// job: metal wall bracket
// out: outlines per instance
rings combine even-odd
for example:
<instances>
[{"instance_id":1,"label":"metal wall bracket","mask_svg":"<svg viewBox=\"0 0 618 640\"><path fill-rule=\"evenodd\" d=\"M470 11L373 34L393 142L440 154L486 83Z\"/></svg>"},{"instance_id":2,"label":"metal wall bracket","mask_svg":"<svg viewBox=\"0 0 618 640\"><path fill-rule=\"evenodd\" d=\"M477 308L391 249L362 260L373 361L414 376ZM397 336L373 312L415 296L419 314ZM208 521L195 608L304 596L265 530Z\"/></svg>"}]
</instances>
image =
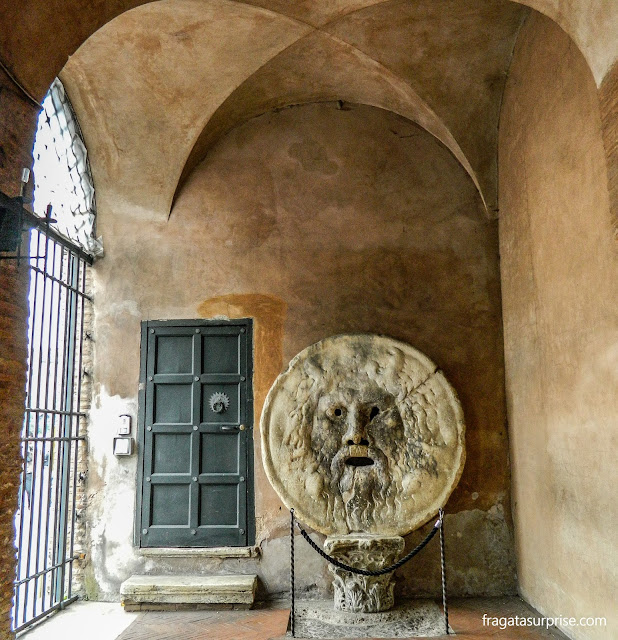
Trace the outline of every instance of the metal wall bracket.
<instances>
[{"instance_id":1,"label":"metal wall bracket","mask_svg":"<svg viewBox=\"0 0 618 640\"><path fill-rule=\"evenodd\" d=\"M24 230L36 227L42 228L45 233L49 233L50 229L49 225L57 221L51 217L52 207L48 205L45 218L40 218L24 208L24 204L28 203L32 200L21 195L12 198L0 191L0 252L16 252L15 255L0 255L0 260L13 259L19 260L22 258L27 259L38 258L43 256L21 256L21 250L22 234Z\"/></svg>"},{"instance_id":2,"label":"metal wall bracket","mask_svg":"<svg viewBox=\"0 0 618 640\"><path fill-rule=\"evenodd\" d=\"M0 191L0 252L12 252L17 251L21 243L21 235L23 228L23 222L25 209L23 207L24 201L21 196L12 198ZM5 257L0 255L0 259Z\"/></svg>"}]
</instances>

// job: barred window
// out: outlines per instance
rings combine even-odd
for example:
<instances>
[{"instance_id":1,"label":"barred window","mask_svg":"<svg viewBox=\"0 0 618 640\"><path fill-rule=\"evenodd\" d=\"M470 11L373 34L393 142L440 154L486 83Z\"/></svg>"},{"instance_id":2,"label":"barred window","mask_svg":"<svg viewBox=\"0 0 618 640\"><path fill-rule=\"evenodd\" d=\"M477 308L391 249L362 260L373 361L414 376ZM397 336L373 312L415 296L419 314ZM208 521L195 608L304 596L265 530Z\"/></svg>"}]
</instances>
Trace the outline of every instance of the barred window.
<instances>
[{"instance_id":1,"label":"barred window","mask_svg":"<svg viewBox=\"0 0 618 640\"><path fill-rule=\"evenodd\" d=\"M95 204L94 187L86 149L78 123L61 81L56 77L43 101L43 109L39 116L33 153L34 159L33 173L35 186L33 207L36 214L45 217L48 204L52 204L52 217L57 221L53 226L62 234L89 252L95 251Z\"/></svg>"}]
</instances>

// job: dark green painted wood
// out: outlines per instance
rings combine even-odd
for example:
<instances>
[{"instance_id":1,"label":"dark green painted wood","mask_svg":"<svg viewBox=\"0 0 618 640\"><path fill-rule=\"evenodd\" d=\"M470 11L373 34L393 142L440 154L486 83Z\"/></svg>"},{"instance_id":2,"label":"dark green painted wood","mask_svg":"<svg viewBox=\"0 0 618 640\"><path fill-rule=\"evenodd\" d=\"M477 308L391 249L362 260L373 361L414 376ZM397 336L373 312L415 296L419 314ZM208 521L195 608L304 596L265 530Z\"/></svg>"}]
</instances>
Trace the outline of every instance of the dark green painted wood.
<instances>
[{"instance_id":1,"label":"dark green painted wood","mask_svg":"<svg viewBox=\"0 0 618 640\"><path fill-rule=\"evenodd\" d=\"M142 362L139 448L140 460L138 510L136 539L142 547L184 547L243 546L254 543L253 483L252 324L250 320L233 321L150 321L142 324ZM212 405L213 394L224 394L229 401L226 411L218 412Z\"/></svg>"}]
</instances>

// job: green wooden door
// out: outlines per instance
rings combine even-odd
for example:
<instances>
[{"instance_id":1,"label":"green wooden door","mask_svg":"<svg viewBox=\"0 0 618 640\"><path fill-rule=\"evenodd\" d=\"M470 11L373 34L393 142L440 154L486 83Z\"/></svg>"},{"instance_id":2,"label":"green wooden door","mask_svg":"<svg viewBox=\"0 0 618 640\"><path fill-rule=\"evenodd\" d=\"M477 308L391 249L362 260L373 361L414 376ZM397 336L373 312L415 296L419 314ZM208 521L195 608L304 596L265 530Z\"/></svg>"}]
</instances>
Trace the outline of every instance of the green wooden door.
<instances>
[{"instance_id":1,"label":"green wooden door","mask_svg":"<svg viewBox=\"0 0 618 640\"><path fill-rule=\"evenodd\" d=\"M140 479L141 515L139 542L141 547L187 547L244 546L252 542L253 503L251 361L251 320L233 321L150 321L142 324L142 370L140 456L141 470Z\"/></svg>"}]
</instances>

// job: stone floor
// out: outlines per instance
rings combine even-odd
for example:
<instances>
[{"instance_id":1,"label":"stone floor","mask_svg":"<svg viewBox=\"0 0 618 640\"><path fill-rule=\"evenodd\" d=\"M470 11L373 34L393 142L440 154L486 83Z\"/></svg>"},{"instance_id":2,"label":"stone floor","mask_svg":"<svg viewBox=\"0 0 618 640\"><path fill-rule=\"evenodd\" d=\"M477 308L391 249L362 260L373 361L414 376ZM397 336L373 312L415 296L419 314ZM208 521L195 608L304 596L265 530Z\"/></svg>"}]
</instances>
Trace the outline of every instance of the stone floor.
<instances>
[{"instance_id":1,"label":"stone floor","mask_svg":"<svg viewBox=\"0 0 618 640\"><path fill-rule=\"evenodd\" d=\"M118 603L111 603L78 601L68 606L65 610L53 614L29 630L23 632L18 635L19 640L80 640L116 640L128 626L129 626L138 618L139 614L125 612Z\"/></svg>"},{"instance_id":2,"label":"stone floor","mask_svg":"<svg viewBox=\"0 0 618 640\"><path fill-rule=\"evenodd\" d=\"M277 605L246 611L193 611L126 613L116 604L78 602L50 618L30 631L20 634L20 640L142 640L250 640L267 640L284 637L287 625L289 610ZM502 630L494 626L483 626L483 614L497 618L540 616L519 598L509 598L453 599L450 606L450 625L455 631L457 640L474 640L491 637L501 640L561 640L567 637L553 629L522 627L513 627Z\"/></svg>"}]
</instances>

